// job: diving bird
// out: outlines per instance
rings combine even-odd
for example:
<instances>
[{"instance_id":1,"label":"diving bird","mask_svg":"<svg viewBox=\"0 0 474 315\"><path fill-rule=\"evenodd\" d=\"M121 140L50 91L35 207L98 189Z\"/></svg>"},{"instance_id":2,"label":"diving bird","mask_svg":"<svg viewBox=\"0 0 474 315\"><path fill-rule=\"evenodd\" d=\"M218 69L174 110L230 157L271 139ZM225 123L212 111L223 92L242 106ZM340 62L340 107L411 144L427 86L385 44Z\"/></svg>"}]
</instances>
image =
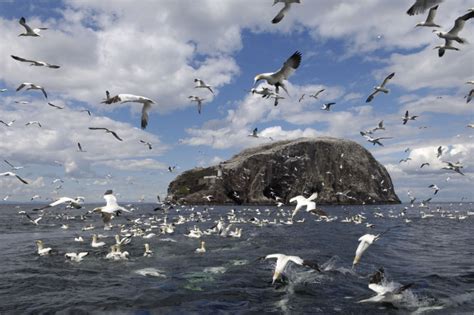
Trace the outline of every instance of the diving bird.
<instances>
[{"instance_id":1,"label":"diving bird","mask_svg":"<svg viewBox=\"0 0 474 315\"><path fill-rule=\"evenodd\" d=\"M355 259L354 257L352 268L354 268L359 262L363 254L368 248L371 245L380 237L380 234L376 235L370 234L366 234L362 236L357 240L360 242L356 250Z\"/></svg>"},{"instance_id":2,"label":"diving bird","mask_svg":"<svg viewBox=\"0 0 474 315\"><path fill-rule=\"evenodd\" d=\"M384 269L380 268L378 271L369 278L369 283L368 288L377 293L378 294L370 298L359 301L358 303L365 303L369 302L382 303L391 303L399 301L402 299L402 293L413 285L413 282L406 285L396 285L392 282L388 283L385 279L384 273Z\"/></svg>"},{"instance_id":3,"label":"diving bird","mask_svg":"<svg viewBox=\"0 0 474 315\"><path fill-rule=\"evenodd\" d=\"M275 86L275 90L278 95L280 86L289 96L289 94L283 81L288 79L295 71L299 66L301 62L301 58L302 56L300 52L296 51L292 56L287 59L283 65L278 71L271 73L266 73L258 74L254 79L254 87L260 80L264 80L270 85Z\"/></svg>"},{"instance_id":4,"label":"diving bird","mask_svg":"<svg viewBox=\"0 0 474 315\"><path fill-rule=\"evenodd\" d=\"M432 184L428 186L428 188L432 188L434 191L434 195L436 195L440 189L439 188L437 185L433 184Z\"/></svg>"},{"instance_id":5,"label":"diving bird","mask_svg":"<svg viewBox=\"0 0 474 315\"><path fill-rule=\"evenodd\" d=\"M309 97L311 97L315 99L318 99L319 94L323 92L324 91L326 90L324 89L322 89L320 90L314 94L309 95Z\"/></svg>"},{"instance_id":6,"label":"diving bird","mask_svg":"<svg viewBox=\"0 0 474 315\"><path fill-rule=\"evenodd\" d=\"M203 101L205 100L204 98L200 98L197 96L190 96L187 98L191 99L191 102L196 102L197 104L198 113L201 114L202 106Z\"/></svg>"},{"instance_id":7,"label":"diving bird","mask_svg":"<svg viewBox=\"0 0 474 315\"><path fill-rule=\"evenodd\" d=\"M330 110L331 106L335 105L337 103L332 102L331 103L323 104L323 107L322 105L321 110L331 111Z\"/></svg>"},{"instance_id":8,"label":"diving bird","mask_svg":"<svg viewBox=\"0 0 474 315\"><path fill-rule=\"evenodd\" d=\"M32 83L24 82L16 89L16 91L20 91L21 90L25 87L27 87L26 90L41 90L46 99L48 98L47 94L43 87Z\"/></svg>"},{"instance_id":9,"label":"diving bird","mask_svg":"<svg viewBox=\"0 0 474 315\"><path fill-rule=\"evenodd\" d=\"M272 284L279 280L284 276L284 272L285 268L290 261L298 265L305 266L315 270L321 272L318 265L314 262L306 261L301 258L297 256L289 256L282 254L271 254L264 257L265 260L270 259L276 259L276 265L273 274L272 280Z\"/></svg>"},{"instance_id":10,"label":"diving bird","mask_svg":"<svg viewBox=\"0 0 474 315\"><path fill-rule=\"evenodd\" d=\"M403 125L408 124L406 123L410 120L416 120L417 117L420 117L418 116L410 116L409 113L408 109L403 117L402 116Z\"/></svg>"},{"instance_id":11,"label":"diving bird","mask_svg":"<svg viewBox=\"0 0 474 315\"><path fill-rule=\"evenodd\" d=\"M107 132L105 133L111 133L117 140L122 141L123 141L118 135L117 133L113 131L108 129L109 128L97 127L90 127L87 129L94 130L103 130Z\"/></svg>"},{"instance_id":12,"label":"diving bird","mask_svg":"<svg viewBox=\"0 0 474 315\"><path fill-rule=\"evenodd\" d=\"M382 120L378 123L377 128L376 126L373 130L372 128L372 132L374 132L378 130L385 130L384 123L384 121Z\"/></svg>"},{"instance_id":13,"label":"diving bird","mask_svg":"<svg viewBox=\"0 0 474 315\"><path fill-rule=\"evenodd\" d=\"M65 108L54 104L50 102L47 103L47 104L52 107L59 109L63 109Z\"/></svg>"},{"instance_id":14,"label":"diving bird","mask_svg":"<svg viewBox=\"0 0 474 315\"><path fill-rule=\"evenodd\" d=\"M195 84L195 88L203 88L208 89L214 96L214 91L213 91L211 86L207 84L202 80L198 78L195 78L194 80Z\"/></svg>"},{"instance_id":15,"label":"diving bird","mask_svg":"<svg viewBox=\"0 0 474 315\"><path fill-rule=\"evenodd\" d=\"M430 8L428 15L425 21L419 23L414 27L441 27L441 26L436 24L434 21L439 5L433 6L435 7Z\"/></svg>"},{"instance_id":16,"label":"diving bird","mask_svg":"<svg viewBox=\"0 0 474 315\"><path fill-rule=\"evenodd\" d=\"M390 93L389 92L389 90L385 88L385 86L388 82L390 80L394 77L395 73L391 73L384 79L383 83L379 86L375 86L374 89L375 91L371 94L369 96L366 101L367 103L372 101L377 93L382 92L386 94Z\"/></svg>"},{"instance_id":17,"label":"diving bird","mask_svg":"<svg viewBox=\"0 0 474 315\"><path fill-rule=\"evenodd\" d=\"M470 11L462 16L458 17L455 21L454 27L449 31L447 32L438 31L434 30L433 32L439 37L446 40L450 40L455 41L461 44L467 43L466 42L466 40L460 37L459 38L459 34L462 30L466 21L474 17L474 11Z\"/></svg>"},{"instance_id":18,"label":"diving bird","mask_svg":"<svg viewBox=\"0 0 474 315\"><path fill-rule=\"evenodd\" d=\"M0 123L4 124L6 127L11 127L15 121L16 120L13 120L7 123L2 120L0 120Z\"/></svg>"},{"instance_id":19,"label":"diving bird","mask_svg":"<svg viewBox=\"0 0 474 315\"><path fill-rule=\"evenodd\" d=\"M294 197L289 200L291 204L292 203L296 202L297 204L294 210L293 210L291 218L293 219L293 218L296 214L302 207L306 206L306 211L308 212L312 210L316 209L316 203L312 200L314 200L318 197L318 193L316 192L306 199L305 197L301 195Z\"/></svg>"},{"instance_id":20,"label":"diving bird","mask_svg":"<svg viewBox=\"0 0 474 315\"><path fill-rule=\"evenodd\" d=\"M67 258L74 262L78 262L82 261L84 257L88 255L88 252L81 252L77 253L71 252L70 253L66 253L65 256Z\"/></svg>"},{"instance_id":21,"label":"diving bird","mask_svg":"<svg viewBox=\"0 0 474 315\"><path fill-rule=\"evenodd\" d=\"M24 27L26 32L24 33L19 34L18 36L30 36L39 37L40 35L40 31L43 30L47 30L47 28L42 27L33 29L27 24L26 23L26 19L23 17L22 16L18 23L20 24Z\"/></svg>"},{"instance_id":22,"label":"diving bird","mask_svg":"<svg viewBox=\"0 0 474 315\"><path fill-rule=\"evenodd\" d=\"M0 177L2 176L9 177L7 176L15 177L24 184L28 184L28 182L16 174L12 172L3 172L5 173L0 173Z\"/></svg>"},{"instance_id":23,"label":"diving bird","mask_svg":"<svg viewBox=\"0 0 474 315\"><path fill-rule=\"evenodd\" d=\"M408 9L407 14L411 16L424 13L426 10L431 8L440 4L444 0L415 0L415 3Z\"/></svg>"},{"instance_id":24,"label":"diving bird","mask_svg":"<svg viewBox=\"0 0 474 315\"><path fill-rule=\"evenodd\" d=\"M148 112L150 109L152 104L156 104L154 101L146 97L130 94L120 94L109 98L101 102L106 104L119 103L117 102L124 103L131 102L143 104L142 110L141 121L141 128L146 129L148 122Z\"/></svg>"},{"instance_id":25,"label":"diving bird","mask_svg":"<svg viewBox=\"0 0 474 315\"><path fill-rule=\"evenodd\" d=\"M78 209L82 208L82 204L84 201L84 197L77 197L73 199L74 198L66 197L62 197L47 205L40 208L36 208L32 211L37 211L46 209L48 208L57 206L63 204L67 204L68 207Z\"/></svg>"},{"instance_id":26,"label":"diving bird","mask_svg":"<svg viewBox=\"0 0 474 315\"><path fill-rule=\"evenodd\" d=\"M19 170L24 168L24 166L15 166L9 162L9 161L5 159L4 162L11 167L12 170Z\"/></svg>"},{"instance_id":27,"label":"diving bird","mask_svg":"<svg viewBox=\"0 0 474 315\"><path fill-rule=\"evenodd\" d=\"M293 3L300 3L300 0L274 0L274 2L273 6L277 4L278 3L282 3L285 5L284 6L279 12L272 20L272 23L275 24L279 23L284 17L285 15L290 9Z\"/></svg>"},{"instance_id":28,"label":"diving bird","mask_svg":"<svg viewBox=\"0 0 474 315\"><path fill-rule=\"evenodd\" d=\"M149 150L152 150L152 146L151 143L147 142L143 140L140 140L140 143L145 144L147 147L148 145Z\"/></svg>"},{"instance_id":29,"label":"diving bird","mask_svg":"<svg viewBox=\"0 0 474 315\"><path fill-rule=\"evenodd\" d=\"M30 63L30 66L42 66L54 69L59 69L60 67L60 66L48 63L43 61L39 61L35 60L27 59L13 55L11 55L12 58L16 60L21 62L25 62Z\"/></svg>"}]
</instances>

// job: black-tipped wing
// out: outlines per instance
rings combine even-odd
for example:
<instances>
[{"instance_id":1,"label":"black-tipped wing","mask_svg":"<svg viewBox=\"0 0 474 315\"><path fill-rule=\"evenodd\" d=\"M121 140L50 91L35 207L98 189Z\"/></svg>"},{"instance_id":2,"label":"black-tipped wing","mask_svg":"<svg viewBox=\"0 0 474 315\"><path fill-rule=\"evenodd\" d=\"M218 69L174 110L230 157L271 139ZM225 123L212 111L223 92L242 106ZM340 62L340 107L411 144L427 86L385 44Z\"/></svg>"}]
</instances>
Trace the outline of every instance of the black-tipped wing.
<instances>
[{"instance_id":1,"label":"black-tipped wing","mask_svg":"<svg viewBox=\"0 0 474 315\"><path fill-rule=\"evenodd\" d=\"M116 132L112 131L109 130L109 131L117 140L122 141L123 141L118 135Z\"/></svg>"},{"instance_id":2,"label":"black-tipped wing","mask_svg":"<svg viewBox=\"0 0 474 315\"><path fill-rule=\"evenodd\" d=\"M424 13L426 10L441 3L444 0L416 0L414 4L410 7L406 13L411 16Z\"/></svg>"},{"instance_id":3,"label":"black-tipped wing","mask_svg":"<svg viewBox=\"0 0 474 315\"><path fill-rule=\"evenodd\" d=\"M21 176L15 175L17 179L21 181L21 182L25 184L30 184L25 180L20 177Z\"/></svg>"},{"instance_id":4,"label":"black-tipped wing","mask_svg":"<svg viewBox=\"0 0 474 315\"><path fill-rule=\"evenodd\" d=\"M388 82L390 80L395 76L395 73L392 73L388 75L384 80L381 86L382 87L384 87Z\"/></svg>"},{"instance_id":5,"label":"black-tipped wing","mask_svg":"<svg viewBox=\"0 0 474 315\"><path fill-rule=\"evenodd\" d=\"M65 108L54 104L50 102L47 103L47 104L52 107L59 109L63 109Z\"/></svg>"},{"instance_id":6,"label":"black-tipped wing","mask_svg":"<svg viewBox=\"0 0 474 315\"><path fill-rule=\"evenodd\" d=\"M23 62L28 62L35 63L35 61L34 60L30 60L20 57L13 55L11 55L12 58L18 61Z\"/></svg>"},{"instance_id":7,"label":"black-tipped wing","mask_svg":"<svg viewBox=\"0 0 474 315\"><path fill-rule=\"evenodd\" d=\"M277 78L281 78L282 81L288 79L300 65L302 57L302 54L298 51L295 52L295 53L286 60L282 68L277 72L273 75Z\"/></svg>"}]
</instances>

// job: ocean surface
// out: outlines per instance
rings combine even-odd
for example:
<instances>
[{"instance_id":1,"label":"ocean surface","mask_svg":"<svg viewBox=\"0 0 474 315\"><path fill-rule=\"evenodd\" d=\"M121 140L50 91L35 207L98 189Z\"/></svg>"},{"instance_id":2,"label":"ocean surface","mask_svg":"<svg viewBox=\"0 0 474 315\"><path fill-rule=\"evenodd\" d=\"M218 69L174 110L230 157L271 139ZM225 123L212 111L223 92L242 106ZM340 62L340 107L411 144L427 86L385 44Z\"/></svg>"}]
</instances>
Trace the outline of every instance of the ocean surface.
<instances>
[{"instance_id":1,"label":"ocean surface","mask_svg":"<svg viewBox=\"0 0 474 315\"><path fill-rule=\"evenodd\" d=\"M55 313L70 314L246 314L259 312L297 314L474 314L474 203L458 203L431 204L429 209L409 208L404 216L400 215L405 205L373 206L321 206L329 215L330 223L304 211L298 213L293 224L289 224L288 215L293 208L226 206L202 207L178 207L167 212L153 210L154 204L136 204L132 212L113 219L114 229L105 232L99 215L93 214L83 220L79 217L94 207L88 204L82 209L47 208L39 225L32 224L20 211L25 211L35 219L39 213L31 211L33 205L0 205L0 314ZM368 277L380 267L384 267L387 282L403 285L413 283L412 287L402 294L400 300L393 303L357 303L376 294L368 288ZM258 260L264 255L282 253L317 262L321 267L322 273L290 263L286 270L287 283L272 285L272 275L276 260ZM111 261L104 258L114 243L114 235L120 231L119 223L129 233L140 234L139 229L157 234L145 240L142 236L131 237L131 242L121 247L130 253L129 260ZM242 228L241 238L223 237L215 233L197 238L184 236L195 226L203 231L212 227L221 217L225 225L232 221L232 228ZM394 227L368 248L357 267L351 268L359 237L367 233L377 234ZM45 246L53 249L52 255L40 256L36 253L35 240L43 240ZM89 252L82 262L71 262L64 257L65 252ZM166 215L168 223L177 222L173 233L160 235L159 228ZM101 248L91 248L90 241L95 232L107 245ZM340 222L357 214L364 216L363 223ZM143 257L144 243L149 243L154 256ZM206 253L195 253L202 239L206 242ZM89 224L96 228L85 231L81 229ZM83 243L73 240L79 236L85 238ZM375 224L371 229L366 223ZM60 227L67 223L67 230Z\"/></svg>"}]
</instances>

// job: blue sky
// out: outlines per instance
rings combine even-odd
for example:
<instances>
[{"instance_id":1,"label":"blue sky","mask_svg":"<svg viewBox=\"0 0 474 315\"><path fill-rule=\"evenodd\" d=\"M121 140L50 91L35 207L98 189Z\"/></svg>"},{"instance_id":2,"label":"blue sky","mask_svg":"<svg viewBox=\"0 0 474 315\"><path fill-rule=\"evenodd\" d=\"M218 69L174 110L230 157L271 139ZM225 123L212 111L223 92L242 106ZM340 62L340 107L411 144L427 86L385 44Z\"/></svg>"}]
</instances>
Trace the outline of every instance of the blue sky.
<instances>
[{"instance_id":1,"label":"blue sky","mask_svg":"<svg viewBox=\"0 0 474 315\"><path fill-rule=\"evenodd\" d=\"M109 1L29 1L0 3L0 22L5 37L0 46L0 87L9 89L0 95L0 121L17 120L11 127L0 126L0 151L3 159L26 168L16 171L31 183L27 186L8 178L0 178L0 200L9 195L8 201L25 201L37 194L44 200L64 196L84 195L88 201L99 201L105 189L114 189L124 201L154 201L156 194L165 195L168 183L182 171L198 166L207 166L229 158L243 149L270 141L246 137L257 126L262 135L279 140L310 136L328 136L351 139L365 146L389 170L400 198L406 201L408 189L420 199L431 197L430 183L441 187L437 201L456 201L464 197L473 199L474 129L465 127L474 121L472 104L466 104L464 97L472 87L464 83L474 79L474 52L471 44L463 45L460 52L449 51L441 60L432 48L442 42L430 29L413 28L424 16L410 17L404 13L413 1L301 1L277 26L269 23L282 4L272 7L273 1L232 1L202 0L199 5L194 1ZM296 50L303 53L302 64L288 82L290 95L275 108L271 102L245 92L251 88L255 74L274 71ZM107 89L113 94L128 93L146 96L156 101L146 132L139 129L139 105L100 105ZM470 6L467 0L454 0L439 7L437 19L445 31ZM382 147L373 147L358 132L375 127L382 118L388 127L375 135L393 137ZM32 82L44 86L52 103L67 106L63 111L49 107L39 92L14 92L21 82ZM397 73L389 84L390 94L377 96L371 104L364 101L373 88L391 72ZM61 64L59 70L30 67L10 58L11 54ZM48 27L39 38L16 36L24 30L17 22L22 15L34 27ZM444 171L442 161L463 162L466 176ZM91 125L114 129L125 141L120 143L109 135L88 130ZM194 89L194 77L198 77L215 87L216 95ZM198 115L195 105L189 102L187 95L197 95L206 98L202 114ZM318 101L307 98L299 104L301 94L315 93L320 88L327 89ZM401 125L401 117L407 109L419 118L405 126ZM461 35L472 42L473 26L470 20ZM336 101L332 112L320 111L321 104ZM23 125L30 120L41 120L43 128ZM141 138L153 143L153 151L138 143ZM441 145L446 149L441 159L436 159L436 148ZM64 179L61 189L51 182L56 178ZM76 142L80 142L87 152L77 152ZM431 167L420 170L419 164L430 161ZM85 108L94 112L92 117L78 111ZM177 165L176 173L167 172L168 165ZM8 165L1 163L0 172L9 170ZM413 159L400 165L399 160L406 157ZM29 104L14 103L21 99Z\"/></svg>"}]
</instances>

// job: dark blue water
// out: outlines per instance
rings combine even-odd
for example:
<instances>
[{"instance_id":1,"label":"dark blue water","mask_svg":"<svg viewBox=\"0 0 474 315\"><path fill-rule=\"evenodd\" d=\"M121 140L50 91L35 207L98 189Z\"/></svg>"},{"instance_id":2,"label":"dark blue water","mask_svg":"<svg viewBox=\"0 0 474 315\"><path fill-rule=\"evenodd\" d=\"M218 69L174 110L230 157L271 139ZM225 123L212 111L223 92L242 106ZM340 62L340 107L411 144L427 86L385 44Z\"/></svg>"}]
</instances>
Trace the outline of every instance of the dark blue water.
<instances>
[{"instance_id":1,"label":"dark blue water","mask_svg":"<svg viewBox=\"0 0 474 315\"><path fill-rule=\"evenodd\" d=\"M407 314L411 313L448 314L474 314L474 215L468 216L467 212L474 212L474 204L432 204L433 217L421 218L420 211L431 213L428 209L409 208L406 217L398 217L404 205L372 207L323 207L329 214L339 218L331 222L315 222L316 217L303 211L295 219L305 219L303 223L257 225L249 223L236 223L232 226L243 228L242 238L227 238L216 235L204 236L207 252L203 254L194 253L201 240L185 237L187 230L195 225L204 230L211 227L220 216L228 223L227 214L232 207L216 207L205 212L202 208L179 208L168 212L168 223L181 215L187 218L194 212L202 212L202 220L177 225L174 233L150 238L133 237L131 243L122 248L130 253L129 261L109 261L104 258L120 228L116 227L111 231L104 231L100 217L95 215L83 221L78 217L87 210L48 209L38 226L31 225L19 211L24 210L30 212L31 206L0 206L0 314L38 313L100 313L119 314L250 313L263 312L301 314ZM401 284L414 283L413 287L403 294L403 299L395 304L356 303L375 294L368 289L368 276L383 265L387 279ZM257 258L274 253L283 253L317 261L325 271L321 273L291 264L286 271L289 283L284 286L271 286L274 261L258 261ZM162 220L164 213L152 211L154 205L139 205L134 212L114 219L114 225L123 224L125 229L131 227L151 228L146 223L152 215ZM396 226L368 249L355 271L350 270L358 238L368 232L375 234L391 226ZM255 217L272 221L288 220L276 208L258 207L234 207L237 219ZM67 262L63 254L70 251L88 251L89 255L80 263ZM52 247L55 251L51 256L38 257L34 241L39 239L43 240L46 247ZM108 246L93 250L90 243L92 233L102 234ZM342 223L341 219L362 212L367 219L362 224ZM150 258L143 257L143 245L147 241L155 254ZM143 276L136 272L146 268L155 272L155 276ZM97 227L93 230L81 231L82 227L91 224ZM75 242L73 238L80 235L85 239L84 243ZM374 218L374 212L383 212L384 218ZM365 226L366 221L376 226L370 229ZM61 229L61 224L69 224L69 229ZM76 217L68 220L61 213ZM141 217L141 224L130 221ZM436 211L437 206L442 207L443 211ZM406 223L407 216L412 222Z\"/></svg>"}]
</instances>

